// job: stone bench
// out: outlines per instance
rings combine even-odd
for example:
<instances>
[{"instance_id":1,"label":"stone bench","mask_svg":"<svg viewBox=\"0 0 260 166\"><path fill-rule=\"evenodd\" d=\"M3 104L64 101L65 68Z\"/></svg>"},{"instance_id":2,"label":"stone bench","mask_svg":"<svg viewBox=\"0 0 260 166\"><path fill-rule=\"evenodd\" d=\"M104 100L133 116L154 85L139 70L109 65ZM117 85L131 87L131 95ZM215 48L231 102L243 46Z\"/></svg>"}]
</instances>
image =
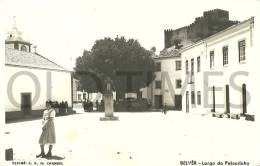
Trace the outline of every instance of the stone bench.
<instances>
[{"instance_id":1,"label":"stone bench","mask_svg":"<svg viewBox=\"0 0 260 166\"><path fill-rule=\"evenodd\" d=\"M212 116L215 117L219 118L223 118L223 113L213 113Z\"/></svg>"},{"instance_id":2,"label":"stone bench","mask_svg":"<svg viewBox=\"0 0 260 166\"><path fill-rule=\"evenodd\" d=\"M246 116L245 120L251 121L255 121L255 117L256 116L247 114L244 116Z\"/></svg>"},{"instance_id":3,"label":"stone bench","mask_svg":"<svg viewBox=\"0 0 260 166\"><path fill-rule=\"evenodd\" d=\"M240 119L240 115L238 114L230 114L230 118L233 119Z\"/></svg>"}]
</instances>

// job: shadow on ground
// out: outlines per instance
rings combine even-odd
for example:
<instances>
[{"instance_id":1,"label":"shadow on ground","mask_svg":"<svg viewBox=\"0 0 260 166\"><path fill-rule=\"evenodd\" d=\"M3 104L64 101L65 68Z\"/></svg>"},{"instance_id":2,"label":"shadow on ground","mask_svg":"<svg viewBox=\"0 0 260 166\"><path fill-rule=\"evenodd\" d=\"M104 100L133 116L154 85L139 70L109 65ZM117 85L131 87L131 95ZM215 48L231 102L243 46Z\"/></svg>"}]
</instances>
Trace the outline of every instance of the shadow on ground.
<instances>
[{"instance_id":1,"label":"shadow on ground","mask_svg":"<svg viewBox=\"0 0 260 166\"><path fill-rule=\"evenodd\" d=\"M6 125L7 124L20 122L24 122L38 120L42 119L42 114L40 115L30 115L24 116L17 118L5 120ZM77 113L68 113L66 114L57 114L56 117L60 117L65 116L75 115Z\"/></svg>"},{"instance_id":2,"label":"shadow on ground","mask_svg":"<svg viewBox=\"0 0 260 166\"><path fill-rule=\"evenodd\" d=\"M65 159L64 155L63 157L55 155L51 156L53 157L49 157L45 159L50 160L64 160Z\"/></svg>"}]
</instances>

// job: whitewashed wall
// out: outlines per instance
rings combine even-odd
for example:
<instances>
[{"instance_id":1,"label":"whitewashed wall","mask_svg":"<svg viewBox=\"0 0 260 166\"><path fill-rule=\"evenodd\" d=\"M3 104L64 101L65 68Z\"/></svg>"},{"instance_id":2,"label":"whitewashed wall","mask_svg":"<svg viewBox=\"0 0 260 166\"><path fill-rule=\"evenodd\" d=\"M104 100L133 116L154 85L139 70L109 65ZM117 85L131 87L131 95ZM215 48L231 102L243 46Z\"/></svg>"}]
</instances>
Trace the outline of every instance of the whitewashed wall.
<instances>
[{"instance_id":1,"label":"whitewashed wall","mask_svg":"<svg viewBox=\"0 0 260 166\"><path fill-rule=\"evenodd\" d=\"M181 80L181 70L176 71L176 61L181 61L181 58L179 57L175 57L168 59L169 58L163 59L161 61L161 70L165 76L162 76L162 91L164 104L168 105L169 106L175 106L175 96L173 95L180 95L181 93L181 88L176 88L176 80L179 79ZM168 79L167 77L169 77L169 81Z\"/></svg>"},{"instance_id":2,"label":"whitewashed wall","mask_svg":"<svg viewBox=\"0 0 260 166\"><path fill-rule=\"evenodd\" d=\"M31 73L36 76L40 84L40 96L38 100L32 106L32 110L45 109L45 102L48 100L67 101L70 108L71 106L71 74L68 72L52 71L37 69L8 66L5 66L5 83L7 87L10 82L10 78L15 74L22 71L26 72ZM13 81L12 91L13 97L17 103L21 104L21 93L31 93L32 100L35 95L35 86L34 82L30 76L26 75L20 75ZM5 108L6 112L16 111L20 111L20 106L16 106L10 102L10 99L8 98L7 91L10 91L10 89L6 88L6 95ZM51 75L50 96L51 97L47 97L47 75L48 71Z\"/></svg>"},{"instance_id":3,"label":"whitewashed wall","mask_svg":"<svg viewBox=\"0 0 260 166\"><path fill-rule=\"evenodd\" d=\"M253 97L255 93L254 88L256 87L250 86L252 81L251 77L247 76L239 75L232 79L233 74L240 72L247 72L250 76L249 69L249 61L254 61L254 56L256 56L252 53L253 41L253 29L250 29L250 20L237 26L224 31L195 44L191 47L183 50L182 55L182 64L183 68L182 73L182 77L186 76L185 65L186 60L190 61L189 62L189 70L190 72L191 60L194 57L194 75L195 79L194 84L187 84L187 87L183 96L182 105L183 111L186 111L186 91L189 91L189 111L193 113L206 113L210 111L212 107L213 100L212 96L212 86L216 86L215 95L216 112L223 113L225 112L225 102L226 98L225 91L225 85L229 85L230 103L238 105L238 107L234 107L230 106L230 112L236 114L242 113L242 89L238 90L233 87L231 81L233 81L238 87L242 88L242 84L247 84L247 90L250 94L251 97ZM245 62L239 63L238 45L238 41L243 39L247 40L246 41L246 58ZM223 66L223 55L222 50L223 46L228 46L228 65ZM210 69L210 51L214 50L214 67ZM201 54L201 72L197 74L197 57ZM195 104L191 106L191 90L195 91ZM201 91L201 106L197 105L197 91ZM254 109L247 109L247 114L254 114ZM249 102L248 108L250 108L250 104ZM205 76L209 74L208 78ZM220 87L220 90L216 89Z\"/></svg>"},{"instance_id":4,"label":"whitewashed wall","mask_svg":"<svg viewBox=\"0 0 260 166\"><path fill-rule=\"evenodd\" d=\"M246 84L247 90L249 93L253 93L253 89L249 85L249 81L248 77L240 74L237 72L245 72L249 73L248 65L249 57L254 56L252 53L252 41L250 33L250 22L238 26L234 28L215 37L210 38L206 41L207 43L207 70L211 72L220 72L224 75L211 77L209 80L209 86L211 87L213 86L223 88L223 90L218 92L216 90L216 104L220 104L224 106L224 107L216 107L216 112L225 112L225 103L226 96L225 85L229 85L229 93L230 103L238 105L237 107L230 106L230 112L236 114L242 113L242 88L242 84ZM239 62L238 42L241 40L246 40L246 60L243 62ZM222 50L223 46L228 46L228 65L223 66L223 55ZM214 66L211 70L209 64L210 59L209 56L211 50L214 50L214 54L215 58L214 62ZM232 85L232 81L241 88L240 90L235 89ZM232 76L237 73L239 75L232 79ZM252 110L248 110L248 114L251 111L252 114Z\"/></svg>"},{"instance_id":5,"label":"whitewashed wall","mask_svg":"<svg viewBox=\"0 0 260 166\"><path fill-rule=\"evenodd\" d=\"M154 95L162 95L163 97L162 102L168 106L175 106L175 100L174 95L181 95L181 88L177 88L176 90L176 80L179 79L181 80L181 70L176 71L176 62L174 61L181 61L181 58L179 57L167 57L158 59L154 60L157 62L161 62L161 71L159 72L155 72L155 76L156 76L152 84L151 88L152 88L151 92L153 92L149 95L153 95L152 99L152 103L154 106L155 102L154 99ZM155 84L156 81L161 81L161 89L156 89ZM183 70L183 65L182 68Z\"/></svg>"},{"instance_id":6,"label":"whitewashed wall","mask_svg":"<svg viewBox=\"0 0 260 166\"><path fill-rule=\"evenodd\" d=\"M182 78L182 89L183 93L182 98L182 109L185 113L186 111L186 93L188 90L189 94L189 112L194 113L199 113L199 114L204 113L206 113L204 112L209 109L203 109L205 108L204 104L204 88L205 84L204 75L204 66L206 62L205 50L205 46L204 42L197 44L193 47L184 51L181 56L182 58L182 74L181 72ZM191 65L191 61L192 57L194 60L194 81L192 84L190 83L191 79L190 80ZM200 91L201 93L201 105L197 105L197 92ZM195 104L191 104L191 91L195 91ZM197 57L200 57L200 72L197 72ZM189 72L187 76L186 72L186 60L188 60L188 70ZM207 100L210 101L210 100L211 99Z\"/></svg>"}]
</instances>

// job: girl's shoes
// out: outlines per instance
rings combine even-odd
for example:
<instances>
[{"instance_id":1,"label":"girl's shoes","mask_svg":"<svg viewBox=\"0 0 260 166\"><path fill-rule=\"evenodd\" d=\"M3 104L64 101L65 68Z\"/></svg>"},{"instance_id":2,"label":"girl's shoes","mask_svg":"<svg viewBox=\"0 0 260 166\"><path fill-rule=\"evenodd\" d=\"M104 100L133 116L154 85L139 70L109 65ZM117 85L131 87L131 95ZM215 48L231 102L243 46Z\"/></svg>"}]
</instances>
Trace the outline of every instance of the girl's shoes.
<instances>
[{"instance_id":1,"label":"girl's shoes","mask_svg":"<svg viewBox=\"0 0 260 166\"><path fill-rule=\"evenodd\" d=\"M44 156L47 158L48 158L52 157L52 153L50 151Z\"/></svg>"},{"instance_id":2,"label":"girl's shoes","mask_svg":"<svg viewBox=\"0 0 260 166\"><path fill-rule=\"evenodd\" d=\"M36 158L43 157L44 158L45 157L45 153L43 152L42 152L38 155L36 155Z\"/></svg>"}]
</instances>

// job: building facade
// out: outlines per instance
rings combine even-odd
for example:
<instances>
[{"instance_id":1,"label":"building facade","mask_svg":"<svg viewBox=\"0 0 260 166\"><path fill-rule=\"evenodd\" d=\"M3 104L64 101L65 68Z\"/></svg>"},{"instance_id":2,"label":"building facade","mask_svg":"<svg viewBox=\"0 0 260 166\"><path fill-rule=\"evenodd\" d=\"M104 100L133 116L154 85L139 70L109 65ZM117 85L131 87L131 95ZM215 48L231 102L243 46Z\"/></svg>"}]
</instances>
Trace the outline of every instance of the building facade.
<instances>
[{"instance_id":1,"label":"building facade","mask_svg":"<svg viewBox=\"0 0 260 166\"><path fill-rule=\"evenodd\" d=\"M182 68L181 61L181 57L178 51L173 47L172 47L162 51L159 56L155 56L154 58L156 65L155 79L154 80L151 84L148 91L148 96L150 96L150 100L154 108L161 108L165 105L169 108L180 110L181 108L181 99L182 101L181 92L181 84L182 86L181 73Z\"/></svg>"},{"instance_id":2,"label":"building facade","mask_svg":"<svg viewBox=\"0 0 260 166\"><path fill-rule=\"evenodd\" d=\"M13 30L9 32L5 42L6 43L5 52L5 85L7 90L5 99L5 106L6 120L23 116L31 115L36 114L41 114L46 107L46 101L67 102L69 107L72 107L72 73L68 70L58 65L50 60L35 52L31 52L31 44L27 41L23 40L21 33L14 24Z\"/></svg>"},{"instance_id":3,"label":"building facade","mask_svg":"<svg viewBox=\"0 0 260 166\"><path fill-rule=\"evenodd\" d=\"M74 78L73 79L73 85L72 83L73 87L73 89L72 87L73 91L72 95L73 93L72 99L73 97L73 102L76 103L79 101L77 100L81 100L81 95L79 98L77 94L77 93L79 86L79 80Z\"/></svg>"},{"instance_id":4,"label":"building facade","mask_svg":"<svg viewBox=\"0 0 260 166\"><path fill-rule=\"evenodd\" d=\"M176 108L178 102L182 102L180 107L183 112L202 115L211 114L215 116L234 118L240 118L244 117L249 120L254 120L255 110L255 103L250 101L256 101L253 97L257 95L254 89L256 89L252 74L253 72L251 67L254 62L255 57L254 48L255 33L254 22L254 17L229 27L206 38L193 43L179 49L174 46L163 50L159 56L154 57L157 67L156 75L155 79L150 86L150 90L147 95L155 108L161 108L164 104ZM177 66L180 66L179 70L176 70ZM176 100L176 96L182 97ZM177 82L181 82L179 86Z\"/></svg>"},{"instance_id":5,"label":"building facade","mask_svg":"<svg viewBox=\"0 0 260 166\"><path fill-rule=\"evenodd\" d=\"M204 100L202 100L201 95L203 92L204 83L203 74L204 68L205 68L204 64L206 61L205 51L206 53L204 42L200 41L181 50L182 62L183 69L181 74L183 83L182 88L182 105L183 111L189 113L191 107L195 109L196 109L197 112L201 113L203 105ZM195 98L196 94L199 95ZM195 103L197 103L195 108Z\"/></svg>"},{"instance_id":6,"label":"building facade","mask_svg":"<svg viewBox=\"0 0 260 166\"><path fill-rule=\"evenodd\" d=\"M241 115L255 115L254 109L247 109L250 105L250 98L255 93L251 85L252 79L249 79L249 61L253 60L254 54L253 55L254 27L254 19L251 18L247 20L232 26L209 37L181 50L182 58L182 64L186 69L182 71L182 75L185 80L185 87L182 102L183 111L190 113L206 114L211 112L229 117L234 116L238 117Z\"/></svg>"}]
</instances>

